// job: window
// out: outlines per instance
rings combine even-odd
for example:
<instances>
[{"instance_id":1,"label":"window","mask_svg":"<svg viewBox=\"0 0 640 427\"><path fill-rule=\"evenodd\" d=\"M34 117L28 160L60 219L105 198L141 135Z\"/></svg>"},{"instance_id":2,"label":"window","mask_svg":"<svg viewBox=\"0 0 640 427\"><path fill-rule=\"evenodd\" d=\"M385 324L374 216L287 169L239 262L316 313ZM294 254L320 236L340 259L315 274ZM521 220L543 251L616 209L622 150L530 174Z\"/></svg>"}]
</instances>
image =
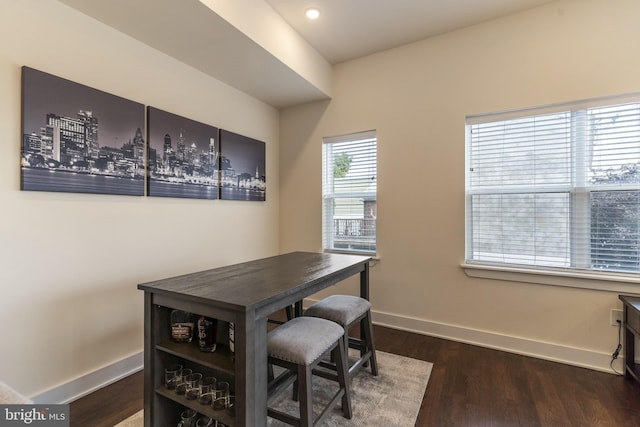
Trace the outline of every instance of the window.
<instances>
[{"instance_id":1,"label":"window","mask_svg":"<svg viewBox=\"0 0 640 427\"><path fill-rule=\"evenodd\" d=\"M350 252L370 254L376 254L377 182L377 140L375 130L352 134L323 138L323 247L325 251L338 252Z\"/></svg>"},{"instance_id":2,"label":"window","mask_svg":"<svg viewBox=\"0 0 640 427\"><path fill-rule=\"evenodd\" d=\"M466 259L468 264L491 264L499 266L521 266L533 269L595 271L621 273L640 273L640 109L640 96L593 100L538 109L467 118L466 233Z\"/></svg>"}]
</instances>

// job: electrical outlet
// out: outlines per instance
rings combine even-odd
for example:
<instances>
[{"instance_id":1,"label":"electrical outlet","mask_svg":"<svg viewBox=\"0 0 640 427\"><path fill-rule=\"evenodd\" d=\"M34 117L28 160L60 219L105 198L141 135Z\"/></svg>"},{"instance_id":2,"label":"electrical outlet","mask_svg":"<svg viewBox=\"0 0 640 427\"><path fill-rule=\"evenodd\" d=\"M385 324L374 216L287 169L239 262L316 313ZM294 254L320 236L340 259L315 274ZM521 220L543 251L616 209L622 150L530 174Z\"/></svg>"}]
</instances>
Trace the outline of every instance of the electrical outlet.
<instances>
[{"instance_id":1,"label":"electrical outlet","mask_svg":"<svg viewBox=\"0 0 640 427\"><path fill-rule=\"evenodd\" d=\"M623 311L619 309L611 309L610 320L611 325L614 326L618 326L618 319L621 323L623 320Z\"/></svg>"}]
</instances>

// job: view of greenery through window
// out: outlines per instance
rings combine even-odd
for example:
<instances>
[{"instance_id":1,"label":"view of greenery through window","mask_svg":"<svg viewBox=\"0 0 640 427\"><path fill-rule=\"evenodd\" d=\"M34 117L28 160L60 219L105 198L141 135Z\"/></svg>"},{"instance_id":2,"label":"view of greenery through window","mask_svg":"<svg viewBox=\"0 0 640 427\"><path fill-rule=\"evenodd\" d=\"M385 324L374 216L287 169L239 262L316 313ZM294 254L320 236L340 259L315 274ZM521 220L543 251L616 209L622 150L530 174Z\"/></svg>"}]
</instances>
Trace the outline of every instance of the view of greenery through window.
<instances>
[{"instance_id":1,"label":"view of greenery through window","mask_svg":"<svg viewBox=\"0 0 640 427\"><path fill-rule=\"evenodd\" d=\"M640 272L640 103L635 102L535 114L530 111L523 112L523 117L494 120L489 117L467 125L467 262L472 262L601 271Z\"/></svg>"},{"instance_id":2,"label":"view of greenery through window","mask_svg":"<svg viewBox=\"0 0 640 427\"><path fill-rule=\"evenodd\" d=\"M610 192L593 192L590 197L591 217L591 260L592 268L603 270L615 270L636 272L640 271L639 223L640 219L640 191L612 191ZM611 179L620 179L619 175L612 175ZM633 182L638 182L638 175L636 175Z\"/></svg>"}]
</instances>

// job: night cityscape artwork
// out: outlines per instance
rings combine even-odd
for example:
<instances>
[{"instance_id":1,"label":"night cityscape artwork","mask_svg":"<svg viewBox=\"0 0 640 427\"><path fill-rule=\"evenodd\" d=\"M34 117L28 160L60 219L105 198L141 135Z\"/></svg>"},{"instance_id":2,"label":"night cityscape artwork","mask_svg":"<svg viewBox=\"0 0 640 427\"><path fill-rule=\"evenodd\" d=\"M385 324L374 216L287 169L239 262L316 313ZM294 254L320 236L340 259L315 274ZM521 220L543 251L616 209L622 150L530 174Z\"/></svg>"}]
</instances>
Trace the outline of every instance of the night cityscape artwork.
<instances>
[{"instance_id":1,"label":"night cityscape artwork","mask_svg":"<svg viewBox=\"0 0 640 427\"><path fill-rule=\"evenodd\" d=\"M222 129L220 130L221 158L220 166L221 176L221 199L226 200L266 201L265 144L266 143Z\"/></svg>"},{"instance_id":2,"label":"night cityscape artwork","mask_svg":"<svg viewBox=\"0 0 640 427\"><path fill-rule=\"evenodd\" d=\"M24 66L22 70L22 109L21 190L144 196L145 162L145 144L143 131L145 118L144 105L86 86Z\"/></svg>"},{"instance_id":3,"label":"night cityscape artwork","mask_svg":"<svg viewBox=\"0 0 640 427\"><path fill-rule=\"evenodd\" d=\"M152 107L147 107L148 138L149 142L148 163L149 167L148 184L148 196L212 199L219 199L219 163L220 149L218 128L189 119Z\"/></svg>"}]
</instances>

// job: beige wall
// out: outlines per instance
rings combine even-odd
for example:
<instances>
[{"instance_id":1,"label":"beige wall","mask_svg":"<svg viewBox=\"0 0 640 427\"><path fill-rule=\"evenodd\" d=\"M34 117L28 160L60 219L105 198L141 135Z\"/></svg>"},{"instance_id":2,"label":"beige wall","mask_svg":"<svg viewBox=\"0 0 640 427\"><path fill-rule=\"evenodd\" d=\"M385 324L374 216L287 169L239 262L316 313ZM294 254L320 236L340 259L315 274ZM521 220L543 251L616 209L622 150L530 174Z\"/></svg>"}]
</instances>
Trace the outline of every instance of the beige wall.
<instances>
[{"instance_id":1,"label":"beige wall","mask_svg":"<svg viewBox=\"0 0 640 427\"><path fill-rule=\"evenodd\" d=\"M379 140L379 243L381 260L372 268L372 298L379 323L603 369L617 341L617 330L609 325L609 310L618 306L617 293L469 278L459 268L464 256L464 119L466 115L640 90L640 4L635 0L568 0L334 67L333 101L290 108L280 114L272 108L99 23L53 0L9 0L0 2L0 189L0 283L2 287L0 378L29 396L39 395L121 361L142 351L142 295L136 283L292 250L320 250L320 144L322 136L377 128ZM105 91L253 137L267 142L268 197L266 203L252 203L28 192L19 192L20 116L20 68L23 64Z\"/></svg>"},{"instance_id":2,"label":"beige wall","mask_svg":"<svg viewBox=\"0 0 640 427\"><path fill-rule=\"evenodd\" d=\"M636 0L579 0L555 2L539 8L335 66L331 101L287 109L281 117L280 183L281 187L280 246L282 252L294 249L321 250L321 137L376 128L378 137L378 237L380 261L371 269L372 300L378 322L431 334L590 367L607 370L610 356L617 344L617 328L610 326L609 309L621 307L614 287L611 292L466 277L460 265L464 260L464 232L465 116L470 115L636 91L640 91L640 3Z\"/></svg>"},{"instance_id":3,"label":"beige wall","mask_svg":"<svg viewBox=\"0 0 640 427\"><path fill-rule=\"evenodd\" d=\"M0 172L0 283L2 290L0 357L0 378L30 397L68 383L142 351L143 343L143 295L135 286L142 282L278 253L278 153L279 132L278 111L85 16L53 0L3 0L0 5ZM23 64L120 96L265 141L267 145L268 194L266 203L70 194L20 191L20 69Z\"/></svg>"}]
</instances>

